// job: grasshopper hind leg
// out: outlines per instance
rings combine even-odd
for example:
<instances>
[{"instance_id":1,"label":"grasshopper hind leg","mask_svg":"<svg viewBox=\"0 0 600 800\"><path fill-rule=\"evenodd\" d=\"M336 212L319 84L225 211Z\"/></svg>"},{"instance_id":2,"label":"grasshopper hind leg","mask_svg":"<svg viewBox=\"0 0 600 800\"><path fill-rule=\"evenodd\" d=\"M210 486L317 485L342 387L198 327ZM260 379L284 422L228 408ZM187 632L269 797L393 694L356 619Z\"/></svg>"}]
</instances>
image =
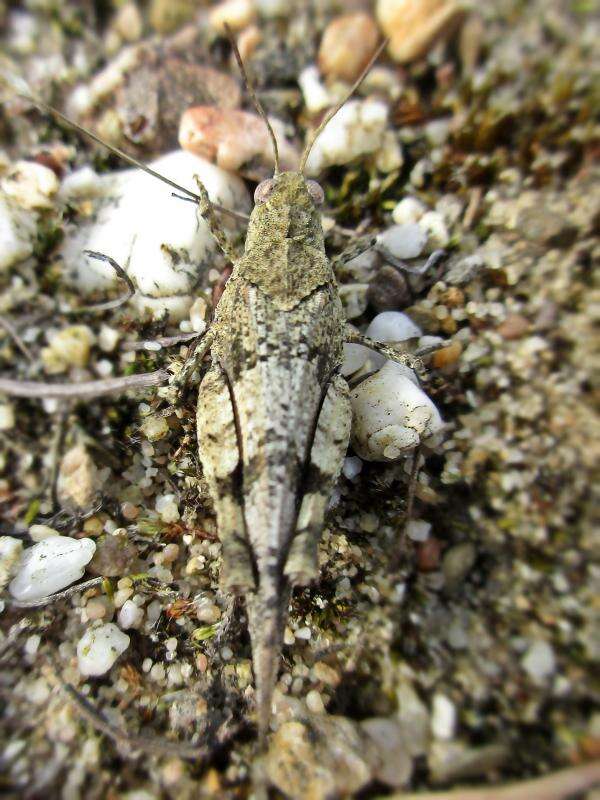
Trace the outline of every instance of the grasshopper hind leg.
<instances>
[{"instance_id":1,"label":"grasshopper hind leg","mask_svg":"<svg viewBox=\"0 0 600 800\"><path fill-rule=\"evenodd\" d=\"M234 411L227 383L220 367L214 364L206 374L201 385L197 415L197 432L200 458L214 504L222 550L221 585L226 590L239 595L255 589L254 567L246 534L239 484L241 465Z\"/></svg>"},{"instance_id":2,"label":"grasshopper hind leg","mask_svg":"<svg viewBox=\"0 0 600 800\"><path fill-rule=\"evenodd\" d=\"M318 546L327 507L332 491L341 471L350 436L351 414L348 385L342 375L335 375L329 385L318 418L309 458L305 491L299 511L295 535L290 548L284 571L292 585L306 585L318 576Z\"/></svg>"}]
</instances>

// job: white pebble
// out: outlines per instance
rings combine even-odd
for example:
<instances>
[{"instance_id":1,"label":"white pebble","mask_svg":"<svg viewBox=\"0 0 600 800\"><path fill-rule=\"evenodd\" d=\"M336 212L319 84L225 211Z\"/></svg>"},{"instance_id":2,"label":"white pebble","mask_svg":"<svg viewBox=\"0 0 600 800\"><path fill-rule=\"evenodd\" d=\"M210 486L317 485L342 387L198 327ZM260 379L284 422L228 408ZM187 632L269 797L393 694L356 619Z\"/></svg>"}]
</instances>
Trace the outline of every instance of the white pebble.
<instances>
[{"instance_id":1,"label":"white pebble","mask_svg":"<svg viewBox=\"0 0 600 800\"><path fill-rule=\"evenodd\" d=\"M10 536L2 536L0 539L0 589L4 588L18 567L21 557L23 546L21 540Z\"/></svg>"},{"instance_id":2,"label":"white pebble","mask_svg":"<svg viewBox=\"0 0 600 800\"><path fill-rule=\"evenodd\" d=\"M41 637L37 634L33 634L27 638L25 643L24 650L27 655L31 656L35 655L39 647L41 641Z\"/></svg>"},{"instance_id":3,"label":"white pebble","mask_svg":"<svg viewBox=\"0 0 600 800\"><path fill-rule=\"evenodd\" d=\"M19 570L9 587L10 594L20 601L35 600L44 597L62 589L82 577L86 566L92 558L96 549L94 541L88 538L74 539L64 536L56 536L47 538L24 551L19 566Z\"/></svg>"},{"instance_id":4,"label":"white pebble","mask_svg":"<svg viewBox=\"0 0 600 800\"><path fill-rule=\"evenodd\" d=\"M207 326L206 318L207 310L207 303L205 299L199 296L193 303L190 309L190 317L191 327L194 332L203 333Z\"/></svg>"},{"instance_id":5,"label":"white pebble","mask_svg":"<svg viewBox=\"0 0 600 800\"><path fill-rule=\"evenodd\" d=\"M388 110L387 106L379 100L369 99L364 101L354 100L346 103L317 139L309 155L305 172L310 175L316 175L329 166L346 164L358 157L378 150L382 145L384 133L387 124Z\"/></svg>"},{"instance_id":6,"label":"white pebble","mask_svg":"<svg viewBox=\"0 0 600 800\"><path fill-rule=\"evenodd\" d=\"M449 244L450 236L445 222L441 214L435 211L429 211L420 220L419 225L426 231L428 236L427 243L427 251L431 251L445 248Z\"/></svg>"},{"instance_id":7,"label":"white pebble","mask_svg":"<svg viewBox=\"0 0 600 800\"><path fill-rule=\"evenodd\" d=\"M344 475L348 480L352 480L358 476L363 468L363 463L359 457L346 457L344 460L342 471Z\"/></svg>"},{"instance_id":8,"label":"white pebble","mask_svg":"<svg viewBox=\"0 0 600 800\"><path fill-rule=\"evenodd\" d=\"M393 226L377 236L380 246L396 259L411 259L420 256L426 246L428 239L428 233L420 224L412 223L407 223Z\"/></svg>"},{"instance_id":9,"label":"white pebble","mask_svg":"<svg viewBox=\"0 0 600 800\"><path fill-rule=\"evenodd\" d=\"M452 701L446 696L437 692L433 698L431 722L431 729L433 736L437 739L448 740L453 738L455 732L457 720L457 712L456 707Z\"/></svg>"},{"instance_id":10,"label":"white pebble","mask_svg":"<svg viewBox=\"0 0 600 800\"><path fill-rule=\"evenodd\" d=\"M155 505L155 509L165 523L175 523L180 517L176 496L173 494L164 494L156 498Z\"/></svg>"},{"instance_id":11,"label":"white pebble","mask_svg":"<svg viewBox=\"0 0 600 800\"><path fill-rule=\"evenodd\" d=\"M530 645L521 662L524 669L533 680L541 683L551 676L555 672L556 663L553 648L549 643L543 640L536 640Z\"/></svg>"},{"instance_id":12,"label":"white pebble","mask_svg":"<svg viewBox=\"0 0 600 800\"><path fill-rule=\"evenodd\" d=\"M102 325L98 335L98 347L104 352L111 352L115 349L120 337L120 332L117 330L106 325Z\"/></svg>"},{"instance_id":13,"label":"white pebble","mask_svg":"<svg viewBox=\"0 0 600 800\"><path fill-rule=\"evenodd\" d=\"M175 201L159 182L138 170L130 170L96 177L97 185L104 186L104 197L95 198L95 212L90 221L66 238L61 248L66 274L74 274L77 287L84 293L118 284L118 278L109 264L81 257L81 251L87 249L109 253L117 262L125 267L139 290L132 302L139 314L148 312L154 316L168 314L174 322L187 318L193 299L191 295L200 269L216 256L216 245L206 222L197 215L194 205ZM179 150L162 157L151 164L153 168L191 191L197 192L193 177L196 173L205 184L211 199L225 207L245 211L249 209L249 197L246 187L238 177L191 153Z\"/></svg>"},{"instance_id":14,"label":"white pebble","mask_svg":"<svg viewBox=\"0 0 600 800\"><path fill-rule=\"evenodd\" d=\"M123 629L139 628L144 618L144 610L131 600L129 599L124 602L118 614L118 624Z\"/></svg>"},{"instance_id":15,"label":"white pebble","mask_svg":"<svg viewBox=\"0 0 600 800\"><path fill-rule=\"evenodd\" d=\"M426 442L444 429L440 414L433 402L412 380L397 369L398 365L388 362L379 372L368 378L351 391L353 414L352 443L355 451L361 458L370 461L395 461L422 441Z\"/></svg>"},{"instance_id":16,"label":"white pebble","mask_svg":"<svg viewBox=\"0 0 600 800\"><path fill-rule=\"evenodd\" d=\"M25 211L0 194L0 271L5 271L13 265L29 257L33 251L33 244L36 233L36 223L34 215Z\"/></svg>"},{"instance_id":17,"label":"white pebble","mask_svg":"<svg viewBox=\"0 0 600 800\"><path fill-rule=\"evenodd\" d=\"M4 431L11 430L15 425L15 414L13 405L7 402L2 402L0 405L0 431Z\"/></svg>"},{"instance_id":18,"label":"white pebble","mask_svg":"<svg viewBox=\"0 0 600 800\"><path fill-rule=\"evenodd\" d=\"M311 632L310 628L306 627L301 627L295 631L295 638L302 640L310 640L311 636Z\"/></svg>"},{"instance_id":19,"label":"white pebble","mask_svg":"<svg viewBox=\"0 0 600 800\"><path fill-rule=\"evenodd\" d=\"M344 358L341 369L342 375L347 376L351 375L358 371L365 363L371 352L367 348L361 345L350 343L343 343L343 354Z\"/></svg>"},{"instance_id":20,"label":"white pebble","mask_svg":"<svg viewBox=\"0 0 600 800\"><path fill-rule=\"evenodd\" d=\"M55 173L51 169L36 162L21 160L14 164L2 180L0 185L3 192L23 208L29 210L40 208L51 208L53 204L53 198L59 187L59 183Z\"/></svg>"},{"instance_id":21,"label":"white pebble","mask_svg":"<svg viewBox=\"0 0 600 800\"><path fill-rule=\"evenodd\" d=\"M327 108L331 103L331 99L329 93L321 81L319 71L316 65L310 65L300 72L298 79L298 83L302 92L306 108L309 114L315 114Z\"/></svg>"},{"instance_id":22,"label":"white pebble","mask_svg":"<svg viewBox=\"0 0 600 800\"><path fill-rule=\"evenodd\" d=\"M308 710L312 713L318 714L322 714L325 712L325 708L321 694L316 690L313 689L307 693L306 698L306 703Z\"/></svg>"},{"instance_id":23,"label":"white pebble","mask_svg":"<svg viewBox=\"0 0 600 800\"><path fill-rule=\"evenodd\" d=\"M409 196L402 199L395 207L392 212L392 218L395 223L400 226L404 225L417 223L426 212L427 210L423 203L417 199Z\"/></svg>"},{"instance_id":24,"label":"white pebble","mask_svg":"<svg viewBox=\"0 0 600 800\"><path fill-rule=\"evenodd\" d=\"M77 646L78 665L80 673L85 676L97 676L105 674L113 665L119 656L129 647L130 637L122 632L114 623L108 623L95 627L88 628L79 642Z\"/></svg>"},{"instance_id":25,"label":"white pebble","mask_svg":"<svg viewBox=\"0 0 600 800\"><path fill-rule=\"evenodd\" d=\"M55 536L60 536L59 531L49 526L41 524L35 524L30 526L28 532L32 540L37 543L49 537Z\"/></svg>"},{"instance_id":26,"label":"white pebble","mask_svg":"<svg viewBox=\"0 0 600 800\"><path fill-rule=\"evenodd\" d=\"M420 519L411 519L406 526L406 533L411 540L419 542L423 542L428 539L431 531L431 523L425 521Z\"/></svg>"},{"instance_id":27,"label":"white pebble","mask_svg":"<svg viewBox=\"0 0 600 800\"><path fill-rule=\"evenodd\" d=\"M386 311L377 315L369 325L366 331L366 336L381 343L397 343L420 337L422 331L404 312ZM382 366L386 361L385 356L372 351L369 355L375 368Z\"/></svg>"}]
</instances>

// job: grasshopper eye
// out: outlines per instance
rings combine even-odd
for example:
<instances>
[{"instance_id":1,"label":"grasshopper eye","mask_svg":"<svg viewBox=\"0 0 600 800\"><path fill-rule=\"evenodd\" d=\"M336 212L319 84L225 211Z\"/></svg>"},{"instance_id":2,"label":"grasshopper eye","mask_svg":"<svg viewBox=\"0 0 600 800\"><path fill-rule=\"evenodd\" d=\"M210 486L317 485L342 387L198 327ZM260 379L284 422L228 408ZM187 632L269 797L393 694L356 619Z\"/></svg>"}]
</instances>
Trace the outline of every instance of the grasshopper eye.
<instances>
[{"instance_id":1,"label":"grasshopper eye","mask_svg":"<svg viewBox=\"0 0 600 800\"><path fill-rule=\"evenodd\" d=\"M307 188L310 195L316 205L321 205L324 201L324 193L322 188L318 182L314 180L308 180L306 183Z\"/></svg>"},{"instance_id":2,"label":"grasshopper eye","mask_svg":"<svg viewBox=\"0 0 600 800\"><path fill-rule=\"evenodd\" d=\"M268 198L272 191L275 185L275 181L271 178L265 180L258 184L255 190L254 195L254 200L256 204L260 204L265 202Z\"/></svg>"}]
</instances>

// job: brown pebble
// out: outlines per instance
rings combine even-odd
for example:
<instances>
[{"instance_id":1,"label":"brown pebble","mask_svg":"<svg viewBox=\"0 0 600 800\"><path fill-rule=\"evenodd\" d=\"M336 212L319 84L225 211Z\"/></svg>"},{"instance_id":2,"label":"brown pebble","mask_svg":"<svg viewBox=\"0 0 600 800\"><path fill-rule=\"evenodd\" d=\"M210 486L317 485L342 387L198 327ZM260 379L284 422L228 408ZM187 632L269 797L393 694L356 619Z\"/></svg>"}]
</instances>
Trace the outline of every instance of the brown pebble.
<instances>
[{"instance_id":1,"label":"brown pebble","mask_svg":"<svg viewBox=\"0 0 600 800\"><path fill-rule=\"evenodd\" d=\"M376 312L404 309L411 304L412 300L411 292L405 276L395 268L384 264L369 283L367 294L367 300Z\"/></svg>"},{"instance_id":2,"label":"brown pebble","mask_svg":"<svg viewBox=\"0 0 600 800\"><path fill-rule=\"evenodd\" d=\"M382 29L389 38L388 52L396 62L406 63L425 56L436 41L451 35L464 17L465 13L464 4L458 0L378 0L376 7L376 15Z\"/></svg>"},{"instance_id":3,"label":"brown pebble","mask_svg":"<svg viewBox=\"0 0 600 800\"><path fill-rule=\"evenodd\" d=\"M502 324L498 326L497 331L504 339L509 340L518 339L527 334L530 328L530 323L526 318L519 314L512 314L507 317Z\"/></svg>"},{"instance_id":4,"label":"brown pebble","mask_svg":"<svg viewBox=\"0 0 600 800\"><path fill-rule=\"evenodd\" d=\"M252 24L243 30L239 35L237 42L239 52L243 62L245 62L252 57L251 56L262 39L262 35L259 29L256 25Z\"/></svg>"},{"instance_id":5,"label":"brown pebble","mask_svg":"<svg viewBox=\"0 0 600 800\"><path fill-rule=\"evenodd\" d=\"M442 545L441 541L435 537L431 537L417 547L417 566L420 571L427 572L432 571L438 568L440 564Z\"/></svg>"},{"instance_id":6,"label":"brown pebble","mask_svg":"<svg viewBox=\"0 0 600 800\"><path fill-rule=\"evenodd\" d=\"M201 673L205 673L208 667L208 660L206 656L202 653L198 653L196 657L196 665L198 669Z\"/></svg>"},{"instance_id":7,"label":"brown pebble","mask_svg":"<svg viewBox=\"0 0 600 800\"><path fill-rule=\"evenodd\" d=\"M462 351L462 346L459 341L455 340L448 346L435 352L432 356L431 362L432 368L440 369L453 364L457 361Z\"/></svg>"},{"instance_id":8,"label":"brown pebble","mask_svg":"<svg viewBox=\"0 0 600 800\"><path fill-rule=\"evenodd\" d=\"M379 32L376 23L369 14L362 12L356 12L342 15L335 18L327 27L322 38L318 55L318 65L323 74L327 76L349 82L353 82L360 74L369 61L376 49L379 36Z\"/></svg>"},{"instance_id":9,"label":"brown pebble","mask_svg":"<svg viewBox=\"0 0 600 800\"><path fill-rule=\"evenodd\" d=\"M452 286L445 291L442 296L442 300L443 304L451 308L459 308L463 306L465 302L465 297L463 292L458 287Z\"/></svg>"}]
</instances>

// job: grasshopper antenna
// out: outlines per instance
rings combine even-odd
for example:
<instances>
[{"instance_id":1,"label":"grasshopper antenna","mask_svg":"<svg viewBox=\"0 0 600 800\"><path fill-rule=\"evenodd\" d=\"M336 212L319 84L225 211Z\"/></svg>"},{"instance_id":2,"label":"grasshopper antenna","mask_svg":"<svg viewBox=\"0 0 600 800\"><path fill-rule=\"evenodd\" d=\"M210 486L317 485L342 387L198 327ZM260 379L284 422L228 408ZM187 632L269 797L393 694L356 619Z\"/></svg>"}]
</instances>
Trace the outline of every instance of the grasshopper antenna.
<instances>
[{"instance_id":1,"label":"grasshopper antenna","mask_svg":"<svg viewBox=\"0 0 600 800\"><path fill-rule=\"evenodd\" d=\"M87 128L75 122L54 107L37 98L22 92L18 92L19 96L31 103L103 147L126 162L140 169L182 193L195 202L200 203L200 196L171 180L137 159L103 140ZM247 215L236 212L213 203L215 209L239 219L248 220Z\"/></svg>"},{"instance_id":2,"label":"grasshopper antenna","mask_svg":"<svg viewBox=\"0 0 600 800\"><path fill-rule=\"evenodd\" d=\"M302 155L299 170L303 174L308 157L316 140L327 125L352 96L359 87L382 52L388 43L386 38L379 46L345 97L327 113L319 125L311 135Z\"/></svg>"},{"instance_id":3,"label":"grasshopper antenna","mask_svg":"<svg viewBox=\"0 0 600 800\"><path fill-rule=\"evenodd\" d=\"M224 26L239 68L245 84L254 105L258 113L265 123L272 143L275 165L274 174L278 174L280 171L279 154L278 147L275 135L266 113L258 97L245 68L231 29L226 22Z\"/></svg>"}]
</instances>

